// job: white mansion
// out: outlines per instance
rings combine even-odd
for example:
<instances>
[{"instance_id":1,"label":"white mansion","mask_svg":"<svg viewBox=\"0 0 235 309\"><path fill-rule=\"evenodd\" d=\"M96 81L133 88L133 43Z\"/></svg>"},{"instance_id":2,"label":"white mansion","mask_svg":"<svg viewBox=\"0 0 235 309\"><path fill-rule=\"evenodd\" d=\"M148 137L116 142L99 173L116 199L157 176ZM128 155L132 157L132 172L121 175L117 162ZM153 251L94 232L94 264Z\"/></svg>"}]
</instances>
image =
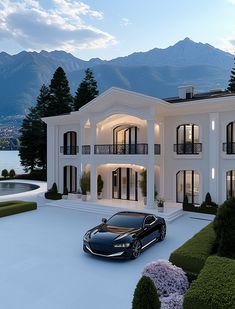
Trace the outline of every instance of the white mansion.
<instances>
[{"instance_id":1,"label":"white mansion","mask_svg":"<svg viewBox=\"0 0 235 309\"><path fill-rule=\"evenodd\" d=\"M213 201L220 203L230 196L235 196L235 96L225 92L211 92L206 94L194 95L192 86L179 87L179 97L164 100L116 88L111 88L84 106L78 111L59 116L43 118L47 124L48 144L48 188L55 182L62 193L66 186L70 193L79 190L79 179L84 171L90 171L90 193L92 202L97 200L97 175L101 175L104 182L103 195L104 199L120 199L137 201L143 199L139 184L141 170L147 169L147 207L153 207L155 190L166 200L177 202L182 202L186 194L190 203L199 204L205 199L205 193L210 192Z\"/></svg>"}]
</instances>

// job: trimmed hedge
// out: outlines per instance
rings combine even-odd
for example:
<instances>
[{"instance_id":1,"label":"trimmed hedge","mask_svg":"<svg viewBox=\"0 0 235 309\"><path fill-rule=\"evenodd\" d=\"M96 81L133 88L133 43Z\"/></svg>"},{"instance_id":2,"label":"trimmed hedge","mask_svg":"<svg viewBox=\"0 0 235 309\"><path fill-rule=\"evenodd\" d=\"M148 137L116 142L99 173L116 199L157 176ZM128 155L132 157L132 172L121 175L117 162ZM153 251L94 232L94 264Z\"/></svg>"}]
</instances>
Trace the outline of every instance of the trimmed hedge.
<instances>
[{"instance_id":1,"label":"trimmed hedge","mask_svg":"<svg viewBox=\"0 0 235 309\"><path fill-rule=\"evenodd\" d=\"M209 206L205 204L205 201L201 206L197 207L193 206L195 205L183 203L183 210L186 211L194 212L199 213L214 214L214 216L217 212L217 207L215 206Z\"/></svg>"},{"instance_id":2,"label":"trimmed hedge","mask_svg":"<svg viewBox=\"0 0 235 309\"><path fill-rule=\"evenodd\" d=\"M214 256L210 256L207 260L205 265L198 277L191 285L189 289L186 293L184 298L183 309L219 309L221 308L226 309L230 309L235 308L235 260L222 257Z\"/></svg>"},{"instance_id":3,"label":"trimmed hedge","mask_svg":"<svg viewBox=\"0 0 235 309\"><path fill-rule=\"evenodd\" d=\"M0 217L6 216L23 212L32 210L37 209L37 203L35 202L17 201L9 201L5 202L0 202Z\"/></svg>"},{"instance_id":4,"label":"trimmed hedge","mask_svg":"<svg viewBox=\"0 0 235 309\"><path fill-rule=\"evenodd\" d=\"M212 250L215 240L216 236L213 227L213 222L208 225L181 246L173 252L171 254L169 259L172 263L181 268L185 271L190 281L193 279L195 279L203 267L206 261Z\"/></svg>"}]
</instances>

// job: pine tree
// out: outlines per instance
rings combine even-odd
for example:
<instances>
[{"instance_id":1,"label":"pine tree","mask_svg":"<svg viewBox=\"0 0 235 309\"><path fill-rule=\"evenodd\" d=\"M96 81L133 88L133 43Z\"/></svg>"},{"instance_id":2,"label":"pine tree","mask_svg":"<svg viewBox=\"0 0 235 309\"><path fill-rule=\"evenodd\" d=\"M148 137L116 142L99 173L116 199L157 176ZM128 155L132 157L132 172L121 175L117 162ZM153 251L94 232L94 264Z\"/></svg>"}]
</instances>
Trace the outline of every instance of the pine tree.
<instances>
[{"instance_id":1,"label":"pine tree","mask_svg":"<svg viewBox=\"0 0 235 309\"><path fill-rule=\"evenodd\" d=\"M21 135L20 140L20 144L19 153L21 164L24 168L25 172L31 171L29 172L31 172L39 165L40 165L39 159L38 159L40 155L39 153L40 151L38 146L40 142L41 138L41 127L40 122L38 118L38 114L36 108L29 108L29 112L24 119L20 131Z\"/></svg>"},{"instance_id":2,"label":"pine tree","mask_svg":"<svg viewBox=\"0 0 235 309\"><path fill-rule=\"evenodd\" d=\"M229 82L228 83L228 91L235 93L235 68L232 68Z\"/></svg>"},{"instance_id":3,"label":"pine tree","mask_svg":"<svg viewBox=\"0 0 235 309\"><path fill-rule=\"evenodd\" d=\"M70 93L70 89L68 81L66 75L64 71L61 67L58 67L54 74L49 87L50 89L50 98L47 111L47 116L52 116L59 115L71 112L71 108L73 100L73 99Z\"/></svg>"},{"instance_id":4,"label":"pine tree","mask_svg":"<svg viewBox=\"0 0 235 309\"><path fill-rule=\"evenodd\" d=\"M98 89L97 88L97 82L94 78L92 70L89 68L85 70L85 76L83 80L80 84L76 92L74 100L74 110L78 110L79 109L87 103L94 99L99 93Z\"/></svg>"}]
</instances>

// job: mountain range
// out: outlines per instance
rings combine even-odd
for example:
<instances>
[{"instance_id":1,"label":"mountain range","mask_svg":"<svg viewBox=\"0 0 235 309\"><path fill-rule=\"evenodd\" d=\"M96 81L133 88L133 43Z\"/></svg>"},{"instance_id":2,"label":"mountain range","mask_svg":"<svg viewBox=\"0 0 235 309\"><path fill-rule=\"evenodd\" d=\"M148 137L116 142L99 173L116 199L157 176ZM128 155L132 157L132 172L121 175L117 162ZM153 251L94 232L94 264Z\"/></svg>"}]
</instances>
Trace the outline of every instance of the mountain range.
<instances>
[{"instance_id":1,"label":"mountain range","mask_svg":"<svg viewBox=\"0 0 235 309\"><path fill-rule=\"evenodd\" d=\"M216 48L208 44L198 43L186 38L174 45L164 49L155 48L146 52L137 52L124 57L119 57L108 61L95 58L85 61L75 57L71 54L63 51L54 51L29 52L23 51L15 55L10 55L4 52L0 52L0 115L7 116L7 115L24 114L30 106L34 105L42 83L49 84L54 72L58 66L62 66L66 73L69 81L72 95L73 95L84 76L84 70L88 67L92 68L100 93L113 86L122 88L161 98L169 97L177 95L177 87L186 84L193 84L197 92L201 92L208 91L212 89L222 89L226 88L233 64L233 55Z\"/></svg>"}]
</instances>

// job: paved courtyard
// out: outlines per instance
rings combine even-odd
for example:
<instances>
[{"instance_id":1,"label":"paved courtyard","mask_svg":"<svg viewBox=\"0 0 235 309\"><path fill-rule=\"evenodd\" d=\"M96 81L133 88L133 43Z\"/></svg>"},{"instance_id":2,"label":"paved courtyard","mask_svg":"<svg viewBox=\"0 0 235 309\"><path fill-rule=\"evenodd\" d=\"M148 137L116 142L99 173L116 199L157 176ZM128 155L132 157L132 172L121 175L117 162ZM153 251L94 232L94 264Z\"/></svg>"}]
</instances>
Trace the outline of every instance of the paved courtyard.
<instances>
[{"instance_id":1,"label":"paved courtyard","mask_svg":"<svg viewBox=\"0 0 235 309\"><path fill-rule=\"evenodd\" d=\"M167 259L172 251L206 225L212 217L207 215L188 213L172 222L167 224L167 236L164 242L156 244L144 252L137 260L129 261L117 261L92 257L82 252L82 239L86 230L101 222L102 215L85 213L70 209L59 208L51 206L44 206L41 198L38 210L6 217L0 219L0 245L1 249L0 268L0 290L1 308L8 309L86 309L100 308L105 309L131 309L132 296L137 282L145 265L150 262L157 259Z\"/></svg>"}]
</instances>

